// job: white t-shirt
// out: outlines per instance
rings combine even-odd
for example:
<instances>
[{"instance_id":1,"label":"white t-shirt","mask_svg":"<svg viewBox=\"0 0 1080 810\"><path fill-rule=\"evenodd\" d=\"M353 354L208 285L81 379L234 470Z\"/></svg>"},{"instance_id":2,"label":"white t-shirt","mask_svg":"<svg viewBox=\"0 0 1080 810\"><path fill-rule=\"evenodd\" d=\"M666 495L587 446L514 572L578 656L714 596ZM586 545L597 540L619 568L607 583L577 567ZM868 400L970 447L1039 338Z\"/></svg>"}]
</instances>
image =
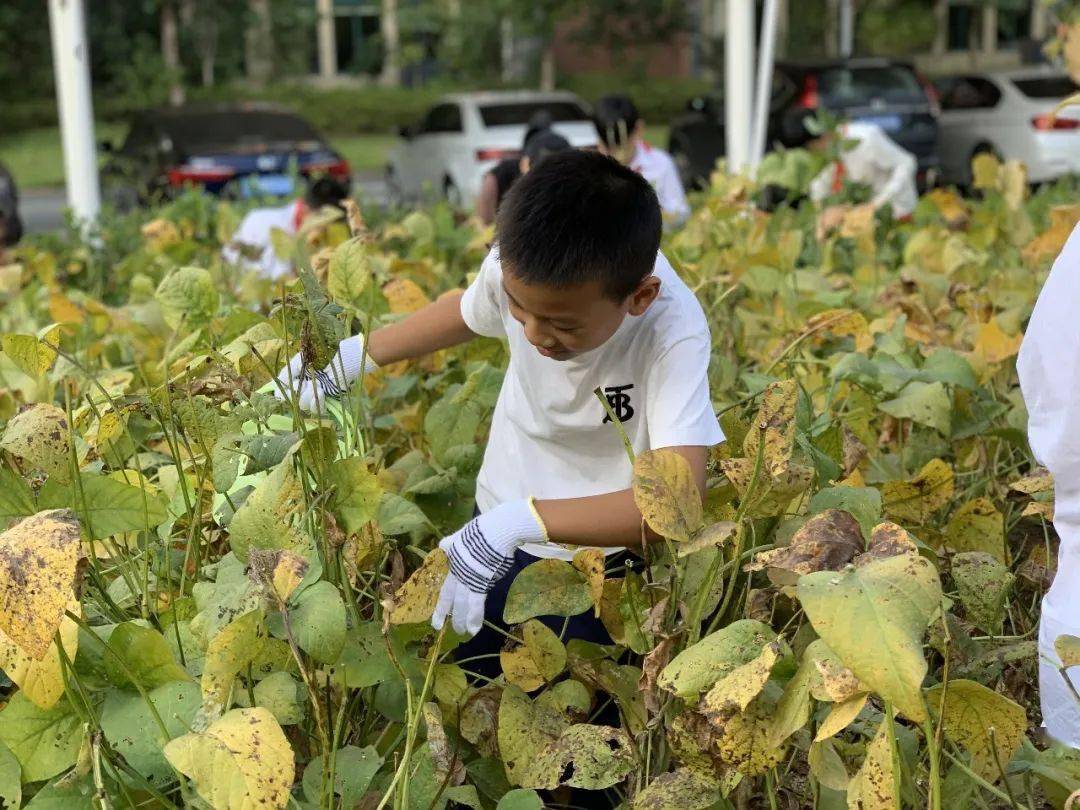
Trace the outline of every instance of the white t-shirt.
<instances>
[{"instance_id":1,"label":"white t-shirt","mask_svg":"<svg viewBox=\"0 0 1080 810\"><path fill-rule=\"evenodd\" d=\"M229 243L222 248L222 256L225 261L247 270L255 270L265 278L273 280L290 274L293 270L292 263L279 257L274 251L271 241L271 230L277 228L290 235L295 235L298 229L297 207L302 204L299 200L280 207L257 208L247 213ZM239 245L260 250L258 258L250 259L239 249Z\"/></svg>"},{"instance_id":2,"label":"white t-shirt","mask_svg":"<svg viewBox=\"0 0 1080 810\"><path fill-rule=\"evenodd\" d=\"M627 316L613 336L600 347L563 362L544 357L528 342L521 324L510 314L496 247L488 255L462 300L462 315L469 328L477 334L508 339L511 358L493 415L491 430L477 484L477 504L482 512L506 501L524 498L557 499L605 494L630 488L632 469L618 432L592 391L601 386L637 452L672 446L713 446L724 439L710 399L707 373L710 359L710 332L702 307L662 254L658 254L653 272L662 282L659 296L642 316ZM523 550L536 556L571 559L576 548L547 543L525 545Z\"/></svg>"},{"instance_id":3,"label":"white t-shirt","mask_svg":"<svg viewBox=\"0 0 1080 810\"><path fill-rule=\"evenodd\" d=\"M1038 298L1019 353L1017 370L1028 414L1028 439L1035 457L1048 468L1054 479L1054 525L1060 540L1056 574L1052 585L1042 600L1039 640L1040 664L1040 692L1043 721L1051 737L1070 747L1080 747L1080 709L1055 665L1059 662L1053 642L1061 634L1080 635L1080 490L1080 317L1080 226L1076 227L1058 256ZM1076 680L1076 669L1069 673Z\"/></svg>"},{"instance_id":4,"label":"white t-shirt","mask_svg":"<svg viewBox=\"0 0 1080 810\"><path fill-rule=\"evenodd\" d=\"M841 155L842 170L846 179L871 186L873 195L872 202L878 207L890 202L895 217L908 216L913 212L918 200L916 181L917 161L915 157L892 140L877 124L853 121L840 126L839 137L855 142L852 148ZM819 202L830 194L835 184L840 166L835 163L825 168L810 184L810 197Z\"/></svg>"},{"instance_id":5,"label":"white t-shirt","mask_svg":"<svg viewBox=\"0 0 1080 810\"><path fill-rule=\"evenodd\" d=\"M690 209L676 165L670 155L665 151L638 140L634 156L630 163L630 168L640 173L654 187L664 218L665 225L677 225L682 223L689 217Z\"/></svg>"}]
</instances>

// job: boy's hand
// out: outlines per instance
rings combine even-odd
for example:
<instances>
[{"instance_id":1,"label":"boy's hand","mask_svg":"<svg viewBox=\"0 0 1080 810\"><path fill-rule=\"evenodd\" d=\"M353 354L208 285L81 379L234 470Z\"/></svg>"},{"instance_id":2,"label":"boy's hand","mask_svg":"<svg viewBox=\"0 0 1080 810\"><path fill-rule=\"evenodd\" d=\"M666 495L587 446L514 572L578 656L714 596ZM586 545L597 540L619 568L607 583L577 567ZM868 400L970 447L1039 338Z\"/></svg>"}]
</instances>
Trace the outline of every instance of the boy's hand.
<instances>
[{"instance_id":1,"label":"boy's hand","mask_svg":"<svg viewBox=\"0 0 1080 810\"><path fill-rule=\"evenodd\" d=\"M504 576L512 565L517 548L526 543L547 541L545 528L529 499L504 503L470 521L459 531L443 539L439 545L448 557L450 570L441 588L437 605L432 618L432 625L437 630L441 629L448 614L452 616L452 626L458 634L475 635L482 628L486 596L496 582Z\"/></svg>"},{"instance_id":2,"label":"boy's hand","mask_svg":"<svg viewBox=\"0 0 1080 810\"><path fill-rule=\"evenodd\" d=\"M339 397L364 372L372 371L378 367L371 357L364 354L364 336L359 334L340 342L337 354L325 369L303 368L303 360L299 352L278 375L274 391L277 399L290 399L294 390L299 391L299 407L305 410L313 410L316 405L316 388L319 400L324 400L328 397ZM301 378L302 370L306 374Z\"/></svg>"}]
</instances>

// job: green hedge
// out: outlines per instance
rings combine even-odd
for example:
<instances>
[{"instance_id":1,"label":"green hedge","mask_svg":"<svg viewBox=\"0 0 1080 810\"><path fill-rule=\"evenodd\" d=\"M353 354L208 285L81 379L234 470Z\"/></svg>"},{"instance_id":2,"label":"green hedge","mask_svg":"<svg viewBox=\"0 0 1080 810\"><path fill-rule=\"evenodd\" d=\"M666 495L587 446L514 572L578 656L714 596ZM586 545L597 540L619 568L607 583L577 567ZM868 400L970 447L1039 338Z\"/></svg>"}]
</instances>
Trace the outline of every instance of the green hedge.
<instances>
[{"instance_id":1,"label":"green hedge","mask_svg":"<svg viewBox=\"0 0 1080 810\"><path fill-rule=\"evenodd\" d=\"M400 125L415 122L438 97L447 92L478 89L441 83L416 88L350 87L322 89L305 84L283 82L257 92L240 84L223 86L210 90L190 89L189 101L223 101L258 100L278 103L295 110L323 132L341 134L391 132ZM562 85L591 103L606 93L627 93L635 100L643 116L649 124L664 125L684 109L689 98L707 89L708 84L699 80L687 80L631 78L600 74L566 77ZM6 133L56 125L57 118L54 98L5 104L3 126ZM95 98L95 116L102 121L123 120L138 106L115 96Z\"/></svg>"}]
</instances>

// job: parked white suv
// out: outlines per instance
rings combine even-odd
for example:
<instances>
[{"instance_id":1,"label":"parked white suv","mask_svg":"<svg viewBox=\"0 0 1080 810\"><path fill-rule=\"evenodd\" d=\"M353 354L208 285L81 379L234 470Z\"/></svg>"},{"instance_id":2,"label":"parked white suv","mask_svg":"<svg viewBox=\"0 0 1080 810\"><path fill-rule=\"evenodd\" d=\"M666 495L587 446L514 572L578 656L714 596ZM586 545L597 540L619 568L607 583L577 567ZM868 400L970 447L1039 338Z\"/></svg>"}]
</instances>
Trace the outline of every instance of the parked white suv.
<instances>
[{"instance_id":1,"label":"parked white suv","mask_svg":"<svg viewBox=\"0 0 1080 810\"><path fill-rule=\"evenodd\" d=\"M386 173L390 196L398 201L413 201L427 194L444 197L455 204L471 206L480 188L483 175L502 159L519 156L528 122L538 113L546 112L552 122L552 129L565 137L573 147L595 146L597 140L589 108L580 98L570 92L498 91L447 95L432 106L418 123L400 129L401 140L391 154Z\"/></svg>"},{"instance_id":2,"label":"parked white suv","mask_svg":"<svg viewBox=\"0 0 1080 810\"><path fill-rule=\"evenodd\" d=\"M1058 70L1045 66L1011 71L963 74L937 82L942 110L939 120L939 148L943 181L963 185L971 184L971 158L982 152L990 152L1003 159L1015 159L1025 163L1030 182L1042 182L1080 171L1080 115L1075 108L1064 109L1052 125L1048 116L1057 103L1080 89L1066 74Z\"/></svg>"}]
</instances>

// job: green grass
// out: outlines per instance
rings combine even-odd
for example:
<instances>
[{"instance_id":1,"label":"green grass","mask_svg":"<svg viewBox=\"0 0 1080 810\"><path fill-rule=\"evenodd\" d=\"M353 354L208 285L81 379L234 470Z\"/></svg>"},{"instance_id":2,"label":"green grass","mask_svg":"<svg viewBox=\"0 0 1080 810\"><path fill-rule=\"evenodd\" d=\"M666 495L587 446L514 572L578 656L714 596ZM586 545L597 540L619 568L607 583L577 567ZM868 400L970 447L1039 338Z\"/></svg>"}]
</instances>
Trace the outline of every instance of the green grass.
<instances>
[{"instance_id":1,"label":"green grass","mask_svg":"<svg viewBox=\"0 0 1080 810\"><path fill-rule=\"evenodd\" d=\"M9 168L21 189L62 185L65 180L59 131L56 126L0 136L0 162ZM328 135L329 142L348 160L354 171L364 172L381 171L396 140L396 136L382 133ZM95 134L98 141L111 140L115 143L122 139L125 129L123 125L114 123L98 123ZM646 137L651 144L663 148L667 146L667 126L647 126Z\"/></svg>"}]
</instances>

